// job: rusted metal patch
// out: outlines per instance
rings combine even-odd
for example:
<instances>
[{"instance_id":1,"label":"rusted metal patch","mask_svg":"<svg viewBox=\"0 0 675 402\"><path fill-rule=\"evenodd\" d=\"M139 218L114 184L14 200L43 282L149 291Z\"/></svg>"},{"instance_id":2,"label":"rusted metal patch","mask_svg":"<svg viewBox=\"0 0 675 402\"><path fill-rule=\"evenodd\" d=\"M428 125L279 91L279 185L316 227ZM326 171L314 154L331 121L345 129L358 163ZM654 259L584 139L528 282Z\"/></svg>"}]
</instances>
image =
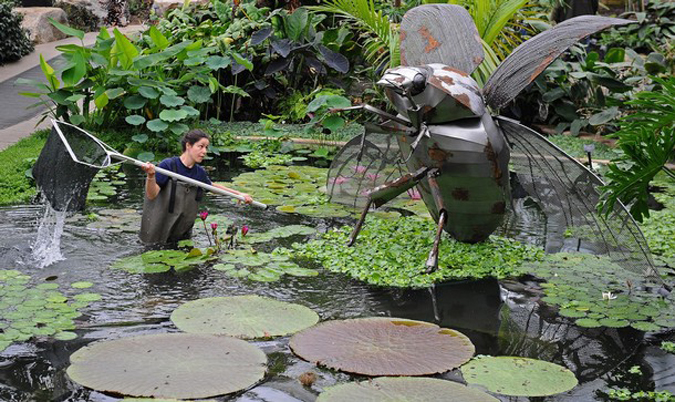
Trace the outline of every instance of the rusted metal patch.
<instances>
[{"instance_id":1,"label":"rusted metal patch","mask_svg":"<svg viewBox=\"0 0 675 402\"><path fill-rule=\"evenodd\" d=\"M419 28L418 33L427 41L427 45L424 50L425 53L429 53L434 50L440 46L440 44L432 35L428 29L429 28L423 26L423 27Z\"/></svg>"},{"instance_id":2,"label":"rusted metal patch","mask_svg":"<svg viewBox=\"0 0 675 402\"><path fill-rule=\"evenodd\" d=\"M465 107L470 110L472 110L471 100L467 94L459 94L454 96L454 100L455 98L459 103Z\"/></svg>"},{"instance_id":3,"label":"rusted metal patch","mask_svg":"<svg viewBox=\"0 0 675 402\"><path fill-rule=\"evenodd\" d=\"M401 44L404 40L405 41L407 35L407 31L401 29L399 35Z\"/></svg>"},{"instance_id":4,"label":"rusted metal patch","mask_svg":"<svg viewBox=\"0 0 675 402\"><path fill-rule=\"evenodd\" d=\"M534 81L546 68L547 66L553 62L553 61L557 56L557 54L551 54L545 58L537 67L532 75L530 76L529 81L530 82Z\"/></svg>"},{"instance_id":5,"label":"rusted metal patch","mask_svg":"<svg viewBox=\"0 0 675 402\"><path fill-rule=\"evenodd\" d=\"M486 155L487 158L490 162L492 166L492 170L493 176L498 182L502 177L503 172L501 170L499 166L497 155L492 146L490 142L488 142L485 147L483 151Z\"/></svg>"},{"instance_id":6,"label":"rusted metal patch","mask_svg":"<svg viewBox=\"0 0 675 402\"><path fill-rule=\"evenodd\" d=\"M455 73L461 75L459 76L467 77L470 75L465 72L460 70L449 66L444 66L442 69L442 70Z\"/></svg>"},{"instance_id":7,"label":"rusted metal patch","mask_svg":"<svg viewBox=\"0 0 675 402\"><path fill-rule=\"evenodd\" d=\"M451 194L454 200L467 201L469 200L469 193L468 189L464 188L455 188L452 192Z\"/></svg>"},{"instance_id":8,"label":"rusted metal patch","mask_svg":"<svg viewBox=\"0 0 675 402\"><path fill-rule=\"evenodd\" d=\"M433 144L433 146L428 149L428 154L431 159L437 162L441 162L445 161L448 157L452 157L453 154L451 152L440 149L437 144Z\"/></svg>"},{"instance_id":9,"label":"rusted metal patch","mask_svg":"<svg viewBox=\"0 0 675 402\"><path fill-rule=\"evenodd\" d=\"M500 201L493 204L491 211L494 214L504 214L504 213L506 209L506 204L504 201Z\"/></svg>"}]
</instances>

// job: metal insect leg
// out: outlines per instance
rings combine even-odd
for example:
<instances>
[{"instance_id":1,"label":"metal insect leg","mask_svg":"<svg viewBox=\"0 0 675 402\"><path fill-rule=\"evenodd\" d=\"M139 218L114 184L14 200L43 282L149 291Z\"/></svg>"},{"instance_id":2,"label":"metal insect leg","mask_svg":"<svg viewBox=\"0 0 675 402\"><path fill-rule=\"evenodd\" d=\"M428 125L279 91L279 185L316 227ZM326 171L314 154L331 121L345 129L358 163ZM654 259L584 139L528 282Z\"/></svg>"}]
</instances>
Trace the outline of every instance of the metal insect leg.
<instances>
[{"instance_id":1,"label":"metal insect leg","mask_svg":"<svg viewBox=\"0 0 675 402\"><path fill-rule=\"evenodd\" d=\"M447 213L436 177L440 174L440 169L432 169L427 172L427 177L433 198L439 212L438 224L434 242L426 263L426 272L429 273L434 272L438 266L438 253L441 235L447 220Z\"/></svg>"},{"instance_id":2,"label":"metal insect leg","mask_svg":"<svg viewBox=\"0 0 675 402\"><path fill-rule=\"evenodd\" d=\"M376 208L381 206L413 187L426 175L429 168L424 167L413 173L409 173L399 178L381 185L373 189L369 195L369 199L362 212L361 216L354 229L347 244L349 246L354 244L369 210L373 203Z\"/></svg>"}]
</instances>

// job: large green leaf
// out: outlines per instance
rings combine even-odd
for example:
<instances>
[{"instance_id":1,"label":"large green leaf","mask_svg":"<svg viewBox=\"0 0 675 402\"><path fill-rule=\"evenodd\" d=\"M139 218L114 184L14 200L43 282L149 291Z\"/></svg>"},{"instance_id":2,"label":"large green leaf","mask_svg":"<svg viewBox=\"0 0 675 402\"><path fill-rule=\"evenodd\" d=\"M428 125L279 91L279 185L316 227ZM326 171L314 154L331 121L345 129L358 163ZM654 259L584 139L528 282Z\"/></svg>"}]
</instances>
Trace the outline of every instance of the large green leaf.
<instances>
[{"instance_id":1,"label":"large green leaf","mask_svg":"<svg viewBox=\"0 0 675 402\"><path fill-rule=\"evenodd\" d=\"M231 297L219 297L203 299L187 302L174 311L171 315L171 319L178 328L188 333L204 333L228 335L248 339L268 337L283 336L296 332L316 324L319 319L318 315L307 307L258 296L235 296Z\"/></svg>"},{"instance_id":2,"label":"large green leaf","mask_svg":"<svg viewBox=\"0 0 675 402\"><path fill-rule=\"evenodd\" d=\"M116 28L113 31L115 39L115 47L117 51L116 55L122 65L126 69L131 69L134 59L138 56L139 52L138 50L132 42Z\"/></svg>"},{"instance_id":3,"label":"large green leaf","mask_svg":"<svg viewBox=\"0 0 675 402\"><path fill-rule=\"evenodd\" d=\"M356 401L365 402L417 402L450 400L454 402L495 402L499 400L481 391L451 381L429 378L416 378L404 377L392 378L383 377L361 382L350 382L327 388L315 401L320 402L352 402Z\"/></svg>"},{"instance_id":4,"label":"large green leaf","mask_svg":"<svg viewBox=\"0 0 675 402\"><path fill-rule=\"evenodd\" d=\"M87 62L82 51L77 52L72 54L68 63L70 67L66 69L62 72L62 79L65 85L70 86L74 86L85 76L87 68Z\"/></svg>"},{"instance_id":5,"label":"large green leaf","mask_svg":"<svg viewBox=\"0 0 675 402\"><path fill-rule=\"evenodd\" d=\"M546 396L568 391L576 386L578 382L573 373L564 367L548 362L528 358L503 356L496 357L486 356L478 356L460 368L466 383L480 385L486 387L489 391L505 395L520 396Z\"/></svg>"},{"instance_id":6,"label":"large green leaf","mask_svg":"<svg viewBox=\"0 0 675 402\"><path fill-rule=\"evenodd\" d=\"M306 360L334 369L348 372L373 376L388 375L396 376L413 375L425 375L444 372L457 367L469 360L473 356L474 347L469 338L457 331L441 328L431 323L402 319L377 317L325 322L300 332L291 338L290 346L294 353Z\"/></svg>"},{"instance_id":7,"label":"large green leaf","mask_svg":"<svg viewBox=\"0 0 675 402\"><path fill-rule=\"evenodd\" d=\"M188 90L187 95L189 100L195 103L202 103L210 101L211 93L209 87L205 86L192 85Z\"/></svg>"},{"instance_id":8,"label":"large green leaf","mask_svg":"<svg viewBox=\"0 0 675 402\"><path fill-rule=\"evenodd\" d=\"M76 37L81 40L84 38L84 32L80 30L64 25L56 21L52 18L48 17L49 22L62 32L67 35Z\"/></svg>"},{"instance_id":9,"label":"large green leaf","mask_svg":"<svg viewBox=\"0 0 675 402\"><path fill-rule=\"evenodd\" d=\"M307 26L309 19L308 13L307 9L302 7L295 10L292 14L288 15L285 19L285 28L286 34L292 41L298 42L302 38Z\"/></svg>"},{"instance_id":10,"label":"large green leaf","mask_svg":"<svg viewBox=\"0 0 675 402\"><path fill-rule=\"evenodd\" d=\"M67 371L68 376L74 381L88 388L125 395L184 399L205 398L235 392L247 388L261 380L265 375L267 358L263 352L252 344L233 338L220 336L189 334L160 334L127 338L95 343L81 349L70 356L71 364Z\"/></svg>"},{"instance_id":11,"label":"large green leaf","mask_svg":"<svg viewBox=\"0 0 675 402\"><path fill-rule=\"evenodd\" d=\"M168 122L172 122L179 121L184 119L188 116L187 112L183 110L169 109L165 109L160 112L159 117L163 120Z\"/></svg>"}]
</instances>

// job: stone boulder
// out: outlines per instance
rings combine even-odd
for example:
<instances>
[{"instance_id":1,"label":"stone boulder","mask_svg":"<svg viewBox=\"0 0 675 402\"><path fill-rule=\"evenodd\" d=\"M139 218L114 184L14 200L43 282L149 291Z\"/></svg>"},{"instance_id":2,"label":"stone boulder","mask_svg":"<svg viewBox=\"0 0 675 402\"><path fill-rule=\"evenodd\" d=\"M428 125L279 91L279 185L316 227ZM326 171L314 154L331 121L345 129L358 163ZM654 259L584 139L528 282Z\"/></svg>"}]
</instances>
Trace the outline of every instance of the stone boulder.
<instances>
[{"instance_id":1,"label":"stone boulder","mask_svg":"<svg viewBox=\"0 0 675 402\"><path fill-rule=\"evenodd\" d=\"M76 19L80 20L84 20L79 22L78 27L86 30L98 28L106 19L108 15L107 4L107 0L55 0L55 5L62 8L68 12L69 18L71 14L77 14L79 18Z\"/></svg>"},{"instance_id":2,"label":"stone boulder","mask_svg":"<svg viewBox=\"0 0 675 402\"><path fill-rule=\"evenodd\" d=\"M59 8L49 7L18 7L13 10L23 15L22 27L26 29L30 32L29 37L34 43L38 44L50 42L66 38L66 35L60 31L50 23L49 18L66 25L68 24L68 20L65 11Z\"/></svg>"}]
</instances>

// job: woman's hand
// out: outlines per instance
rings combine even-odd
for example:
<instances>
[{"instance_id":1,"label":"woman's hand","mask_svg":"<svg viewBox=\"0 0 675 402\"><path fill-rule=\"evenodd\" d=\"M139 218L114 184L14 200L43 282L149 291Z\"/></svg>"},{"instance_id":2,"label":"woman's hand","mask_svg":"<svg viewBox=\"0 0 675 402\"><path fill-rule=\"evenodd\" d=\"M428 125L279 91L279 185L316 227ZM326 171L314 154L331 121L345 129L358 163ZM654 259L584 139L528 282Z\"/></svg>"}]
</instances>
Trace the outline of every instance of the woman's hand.
<instances>
[{"instance_id":1,"label":"woman's hand","mask_svg":"<svg viewBox=\"0 0 675 402\"><path fill-rule=\"evenodd\" d=\"M145 164L141 166L141 167L148 177L154 177L156 173L155 170L155 166L151 163L145 163Z\"/></svg>"}]
</instances>

